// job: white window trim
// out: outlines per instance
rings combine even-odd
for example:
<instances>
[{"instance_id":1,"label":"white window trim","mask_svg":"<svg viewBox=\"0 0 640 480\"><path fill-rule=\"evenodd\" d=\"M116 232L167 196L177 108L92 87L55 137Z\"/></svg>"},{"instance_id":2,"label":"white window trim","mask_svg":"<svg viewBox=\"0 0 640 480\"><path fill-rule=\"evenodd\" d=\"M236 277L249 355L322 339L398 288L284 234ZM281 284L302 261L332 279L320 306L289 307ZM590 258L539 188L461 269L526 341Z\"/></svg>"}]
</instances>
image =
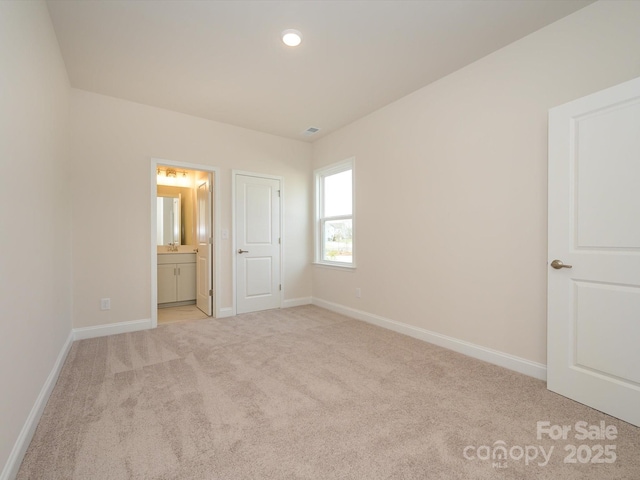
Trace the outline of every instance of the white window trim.
<instances>
[{"instance_id":1,"label":"white window trim","mask_svg":"<svg viewBox=\"0 0 640 480\"><path fill-rule=\"evenodd\" d=\"M356 229L355 180L356 176L355 157L352 157L343 161L336 163L314 170L314 198L315 202L314 209L314 264L342 269L350 269L352 270L356 268ZM322 247L321 210L323 203L323 190L321 187L322 178L342 172L348 170L352 170L352 215L343 217L352 219L352 262L349 264L342 262L330 261L322 259ZM341 217L332 217L332 219L338 219Z\"/></svg>"}]
</instances>

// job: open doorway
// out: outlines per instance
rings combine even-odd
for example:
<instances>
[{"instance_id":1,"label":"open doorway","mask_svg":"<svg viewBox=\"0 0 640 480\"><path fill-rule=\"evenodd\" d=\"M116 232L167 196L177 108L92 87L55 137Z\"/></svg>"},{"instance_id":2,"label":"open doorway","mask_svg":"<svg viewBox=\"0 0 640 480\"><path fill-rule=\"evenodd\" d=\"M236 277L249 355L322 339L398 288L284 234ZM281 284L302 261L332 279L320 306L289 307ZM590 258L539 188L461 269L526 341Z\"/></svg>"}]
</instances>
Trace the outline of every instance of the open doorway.
<instances>
[{"instance_id":1,"label":"open doorway","mask_svg":"<svg viewBox=\"0 0 640 480\"><path fill-rule=\"evenodd\" d=\"M151 274L152 296L151 300L152 326L179 321L201 319L217 316L217 278L217 254L216 229L218 203L217 198L217 169L208 166L180 163L152 158L151 207L151 241L152 245Z\"/></svg>"}]
</instances>

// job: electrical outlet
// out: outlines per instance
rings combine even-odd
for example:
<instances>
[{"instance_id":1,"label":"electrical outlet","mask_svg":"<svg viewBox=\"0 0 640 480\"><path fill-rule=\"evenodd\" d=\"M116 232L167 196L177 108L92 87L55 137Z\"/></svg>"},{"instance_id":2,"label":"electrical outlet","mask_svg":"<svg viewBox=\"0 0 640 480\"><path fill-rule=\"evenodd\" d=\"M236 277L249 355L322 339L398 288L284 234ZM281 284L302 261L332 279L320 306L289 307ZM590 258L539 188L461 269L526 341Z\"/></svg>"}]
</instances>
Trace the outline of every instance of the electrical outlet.
<instances>
[{"instance_id":1,"label":"electrical outlet","mask_svg":"<svg viewBox=\"0 0 640 480\"><path fill-rule=\"evenodd\" d=\"M225 228L224 227L221 231L221 236L223 240L225 240L229 239L229 230Z\"/></svg>"},{"instance_id":2,"label":"electrical outlet","mask_svg":"<svg viewBox=\"0 0 640 480\"><path fill-rule=\"evenodd\" d=\"M111 306L110 302L110 298L102 298L101 300L101 304L100 309L103 310L110 310Z\"/></svg>"},{"instance_id":3,"label":"electrical outlet","mask_svg":"<svg viewBox=\"0 0 640 480\"><path fill-rule=\"evenodd\" d=\"M356 288L355 291L355 295L357 298L361 298L361 288Z\"/></svg>"}]
</instances>

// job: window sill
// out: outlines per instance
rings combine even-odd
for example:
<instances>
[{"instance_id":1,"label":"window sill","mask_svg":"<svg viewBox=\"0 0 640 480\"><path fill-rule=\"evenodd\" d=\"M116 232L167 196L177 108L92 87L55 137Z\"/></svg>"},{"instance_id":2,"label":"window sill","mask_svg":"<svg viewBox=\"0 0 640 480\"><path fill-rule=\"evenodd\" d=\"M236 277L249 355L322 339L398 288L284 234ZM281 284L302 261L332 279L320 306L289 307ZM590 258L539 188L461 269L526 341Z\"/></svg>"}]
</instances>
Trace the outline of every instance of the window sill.
<instances>
[{"instance_id":1,"label":"window sill","mask_svg":"<svg viewBox=\"0 0 640 480\"><path fill-rule=\"evenodd\" d=\"M355 271L357 266L353 265L346 265L332 264L320 262L313 262L312 265L332 269L347 271Z\"/></svg>"}]
</instances>

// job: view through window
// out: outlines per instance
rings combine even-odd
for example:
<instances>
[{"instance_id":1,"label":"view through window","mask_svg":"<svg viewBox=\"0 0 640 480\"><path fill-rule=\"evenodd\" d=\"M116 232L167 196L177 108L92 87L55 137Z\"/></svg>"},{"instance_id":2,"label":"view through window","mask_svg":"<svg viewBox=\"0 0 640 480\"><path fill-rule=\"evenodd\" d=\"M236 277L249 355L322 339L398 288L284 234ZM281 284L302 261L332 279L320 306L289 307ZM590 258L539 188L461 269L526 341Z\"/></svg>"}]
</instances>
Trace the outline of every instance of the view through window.
<instances>
[{"instance_id":1,"label":"view through window","mask_svg":"<svg viewBox=\"0 0 640 480\"><path fill-rule=\"evenodd\" d=\"M343 264L353 265L353 249L354 245L353 224L353 160L316 171L317 203L316 207L317 215L318 235L316 236L317 254L316 260L320 263Z\"/></svg>"}]
</instances>

